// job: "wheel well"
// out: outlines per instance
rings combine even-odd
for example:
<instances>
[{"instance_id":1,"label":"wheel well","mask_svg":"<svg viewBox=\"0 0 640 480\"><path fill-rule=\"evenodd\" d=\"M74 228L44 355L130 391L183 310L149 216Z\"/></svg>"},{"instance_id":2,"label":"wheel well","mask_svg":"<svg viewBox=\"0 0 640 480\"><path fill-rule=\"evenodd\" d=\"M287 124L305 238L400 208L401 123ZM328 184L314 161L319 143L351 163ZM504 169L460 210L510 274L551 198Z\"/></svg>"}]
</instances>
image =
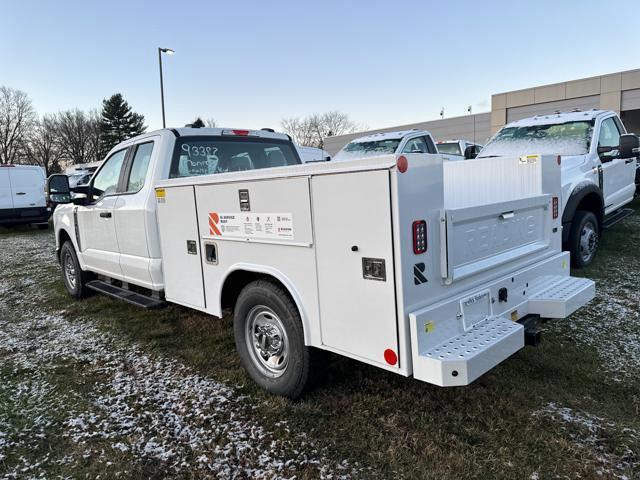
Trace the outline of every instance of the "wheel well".
<instances>
[{"instance_id":1,"label":"wheel well","mask_svg":"<svg viewBox=\"0 0 640 480\"><path fill-rule=\"evenodd\" d=\"M221 309L233 309L240 293L245 286L254 281L259 279L268 280L279 286L294 301L287 287L279 280L275 277L271 275L263 273L244 270L236 270L230 274L225 280L222 290L221 297Z\"/></svg>"},{"instance_id":2,"label":"wheel well","mask_svg":"<svg viewBox=\"0 0 640 480\"><path fill-rule=\"evenodd\" d=\"M71 237L70 236L66 231L67 230L61 229L59 235L59 244L58 242L59 248L58 247L57 252L58 262L60 259L60 251L63 244L67 241L71 241Z\"/></svg>"},{"instance_id":3,"label":"wheel well","mask_svg":"<svg viewBox=\"0 0 640 480\"><path fill-rule=\"evenodd\" d=\"M601 198L595 193L588 193L585 197L581 199L576 208L576 212L580 210L589 211L595 214L598 220L601 225L603 221L604 213L603 206Z\"/></svg>"}]
</instances>

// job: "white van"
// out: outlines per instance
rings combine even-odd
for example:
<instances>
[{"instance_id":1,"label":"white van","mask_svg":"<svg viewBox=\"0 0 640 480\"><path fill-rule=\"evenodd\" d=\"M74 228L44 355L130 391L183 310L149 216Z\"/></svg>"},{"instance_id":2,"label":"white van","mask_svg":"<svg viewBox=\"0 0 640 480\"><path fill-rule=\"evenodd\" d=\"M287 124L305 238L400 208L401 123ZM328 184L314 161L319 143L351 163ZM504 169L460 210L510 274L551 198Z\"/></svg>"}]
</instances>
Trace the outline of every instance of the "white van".
<instances>
[{"instance_id":1,"label":"white van","mask_svg":"<svg viewBox=\"0 0 640 480\"><path fill-rule=\"evenodd\" d=\"M31 224L38 224L38 228L47 228L51 210L47 205L45 194L45 173L43 167L27 165L0 165L0 225Z\"/></svg>"}]
</instances>

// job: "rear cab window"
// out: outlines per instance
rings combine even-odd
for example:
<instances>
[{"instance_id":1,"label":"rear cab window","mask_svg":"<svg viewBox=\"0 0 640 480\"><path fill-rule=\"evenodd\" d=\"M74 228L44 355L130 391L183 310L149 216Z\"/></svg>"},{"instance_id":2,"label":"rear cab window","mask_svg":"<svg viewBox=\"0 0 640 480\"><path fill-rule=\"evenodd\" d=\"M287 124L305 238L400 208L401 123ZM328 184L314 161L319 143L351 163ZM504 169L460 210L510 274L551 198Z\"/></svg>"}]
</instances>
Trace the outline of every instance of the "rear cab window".
<instances>
[{"instance_id":1,"label":"rear cab window","mask_svg":"<svg viewBox=\"0 0 640 480\"><path fill-rule=\"evenodd\" d=\"M169 178L179 178L212 174L252 170L301 164L300 158L292 143L286 140L258 137L192 136L194 137L181 137L176 140L170 171Z\"/></svg>"}]
</instances>

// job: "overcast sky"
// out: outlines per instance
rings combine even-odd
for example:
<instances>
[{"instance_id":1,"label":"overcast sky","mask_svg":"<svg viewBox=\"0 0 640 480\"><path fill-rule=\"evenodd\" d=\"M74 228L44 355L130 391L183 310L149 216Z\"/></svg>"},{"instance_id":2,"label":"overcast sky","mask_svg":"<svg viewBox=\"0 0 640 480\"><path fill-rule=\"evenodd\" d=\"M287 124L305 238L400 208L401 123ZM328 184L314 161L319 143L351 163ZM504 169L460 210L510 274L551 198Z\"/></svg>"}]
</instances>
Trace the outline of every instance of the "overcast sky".
<instances>
[{"instance_id":1,"label":"overcast sky","mask_svg":"<svg viewBox=\"0 0 640 480\"><path fill-rule=\"evenodd\" d=\"M279 127L281 118L337 109L347 113L356 121L371 128L436 119L443 106L447 117L464 115L469 104L475 112L488 111L493 93L640 67L640 44L637 1L444 1L439 2L365 1L240 1L209 2L59 1L0 0L0 84L27 91L40 114L71 108L99 108L103 98L120 91L137 112L143 113L150 130L161 126L157 46L172 47L177 53L164 59L167 126L181 126L198 116L214 118L225 127Z\"/></svg>"}]
</instances>

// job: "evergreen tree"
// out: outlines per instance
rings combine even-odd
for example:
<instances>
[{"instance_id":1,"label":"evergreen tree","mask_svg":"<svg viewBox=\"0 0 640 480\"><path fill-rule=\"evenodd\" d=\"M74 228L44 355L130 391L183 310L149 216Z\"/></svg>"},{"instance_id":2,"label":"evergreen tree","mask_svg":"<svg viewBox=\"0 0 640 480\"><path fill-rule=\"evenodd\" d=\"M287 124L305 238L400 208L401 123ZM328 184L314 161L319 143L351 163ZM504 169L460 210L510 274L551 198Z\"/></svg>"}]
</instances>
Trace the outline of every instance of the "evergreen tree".
<instances>
[{"instance_id":1,"label":"evergreen tree","mask_svg":"<svg viewBox=\"0 0 640 480\"><path fill-rule=\"evenodd\" d=\"M101 156L104 157L112 147L123 141L143 133L147 130L144 124L144 116L133 111L127 102L120 93L116 93L109 98L103 100L103 104L100 121L100 144Z\"/></svg>"}]
</instances>

